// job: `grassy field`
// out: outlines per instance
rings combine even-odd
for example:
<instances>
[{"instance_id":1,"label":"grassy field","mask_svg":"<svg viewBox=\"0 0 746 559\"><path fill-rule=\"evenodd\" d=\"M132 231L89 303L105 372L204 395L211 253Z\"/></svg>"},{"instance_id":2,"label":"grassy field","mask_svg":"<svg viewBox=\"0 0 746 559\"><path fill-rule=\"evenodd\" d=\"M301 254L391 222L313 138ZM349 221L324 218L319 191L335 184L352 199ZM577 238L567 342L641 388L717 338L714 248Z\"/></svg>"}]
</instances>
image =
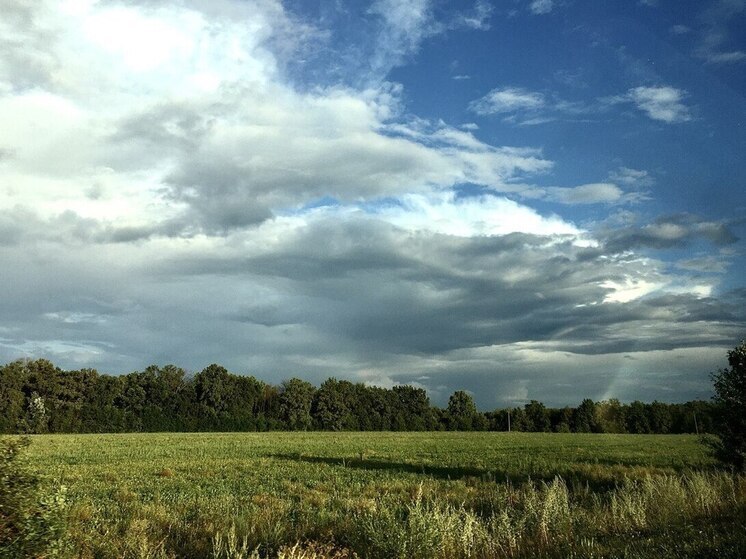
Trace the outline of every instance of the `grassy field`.
<instances>
[{"instance_id":1,"label":"grassy field","mask_svg":"<svg viewBox=\"0 0 746 559\"><path fill-rule=\"evenodd\" d=\"M493 433L242 433L238 434L156 434L35 436L27 452L29 466L52 487L63 486L68 550L76 557L353 557L370 558L411 557L742 557L746 548L746 479L716 470L704 447L694 436Z\"/></svg>"}]
</instances>

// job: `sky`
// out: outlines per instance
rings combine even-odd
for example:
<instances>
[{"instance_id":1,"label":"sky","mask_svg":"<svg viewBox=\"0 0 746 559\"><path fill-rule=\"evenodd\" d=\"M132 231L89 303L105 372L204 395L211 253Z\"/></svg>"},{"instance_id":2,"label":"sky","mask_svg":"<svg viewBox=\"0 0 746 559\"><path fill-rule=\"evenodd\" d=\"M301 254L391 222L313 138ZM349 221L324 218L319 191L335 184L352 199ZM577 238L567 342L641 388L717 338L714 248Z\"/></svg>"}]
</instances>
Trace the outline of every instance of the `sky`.
<instances>
[{"instance_id":1,"label":"sky","mask_svg":"<svg viewBox=\"0 0 746 559\"><path fill-rule=\"evenodd\" d=\"M649 0L614 2L583 0L0 0L0 363L20 358L47 358L66 370L87 367L115 375L171 362L195 373L211 363L273 383L296 376L317 384L330 377L388 387L404 383L426 388L434 404L443 405L454 390L468 389L481 409L522 405L533 398L552 406L575 405L585 398L679 402L711 396L710 373L726 365L726 352L746 337L746 188L746 0Z\"/></svg>"}]
</instances>

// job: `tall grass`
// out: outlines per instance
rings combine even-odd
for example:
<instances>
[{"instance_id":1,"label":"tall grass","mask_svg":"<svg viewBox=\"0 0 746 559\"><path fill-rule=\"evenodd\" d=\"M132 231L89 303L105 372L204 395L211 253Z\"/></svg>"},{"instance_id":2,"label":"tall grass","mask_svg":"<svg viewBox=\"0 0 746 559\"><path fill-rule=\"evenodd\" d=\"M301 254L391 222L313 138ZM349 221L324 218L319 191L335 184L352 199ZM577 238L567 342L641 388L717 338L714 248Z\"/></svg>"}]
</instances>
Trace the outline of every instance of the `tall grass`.
<instances>
[{"instance_id":1,"label":"tall grass","mask_svg":"<svg viewBox=\"0 0 746 559\"><path fill-rule=\"evenodd\" d=\"M434 498L425 498L421 487L411 503L398 504L382 496L372 508L355 514L350 524L339 517L339 530L329 533L332 544L343 545L348 554L373 559L459 559L509 557L560 556L582 552L591 556L604 556L603 538L611 536L639 535L641 530L654 530L696 522L707 522L714 517L746 507L746 480L727 473L690 472L682 475L650 477L639 480L625 480L619 488L594 499L589 507L575 502L564 481L559 477L548 483L527 484L517 489L506 488L491 514L482 516L464 506L445 504ZM258 549L250 553L246 538L239 543L233 526L228 533L215 535L216 557L234 558L261 557ZM316 550L302 557L339 557L339 548L325 552ZM266 556L291 557L286 546L276 556L268 552Z\"/></svg>"}]
</instances>

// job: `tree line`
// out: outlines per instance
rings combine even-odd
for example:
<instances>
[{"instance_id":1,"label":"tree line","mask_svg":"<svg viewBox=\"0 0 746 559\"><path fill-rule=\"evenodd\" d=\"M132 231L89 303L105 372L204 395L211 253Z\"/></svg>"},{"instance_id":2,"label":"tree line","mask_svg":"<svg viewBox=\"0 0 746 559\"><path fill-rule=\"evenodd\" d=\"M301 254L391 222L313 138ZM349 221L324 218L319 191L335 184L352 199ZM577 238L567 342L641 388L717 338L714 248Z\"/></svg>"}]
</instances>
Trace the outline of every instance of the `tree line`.
<instances>
[{"instance_id":1,"label":"tree line","mask_svg":"<svg viewBox=\"0 0 746 559\"><path fill-rule=\"evenodd\" d=\"M0 367L0 433L82 433L115 432L309 430L350 431L415 431L436 430L631 433L713 433L716 409L711 402L695 401L680 404L631 402L622 403L615 399L596 402L586 398L576 407L549 408L534 399L522 406L485 412L478 411L470 394L464 391L453 392L445 409L432 405L424 389L406 385L384 388L330 378L317 387L296 377L275 386L252 377L233 374L214 363L193 376L173 365L153 366L121 376L101 374L92 369L63 371L46 359L14 361Z\"/></svg>"}]
</instances>

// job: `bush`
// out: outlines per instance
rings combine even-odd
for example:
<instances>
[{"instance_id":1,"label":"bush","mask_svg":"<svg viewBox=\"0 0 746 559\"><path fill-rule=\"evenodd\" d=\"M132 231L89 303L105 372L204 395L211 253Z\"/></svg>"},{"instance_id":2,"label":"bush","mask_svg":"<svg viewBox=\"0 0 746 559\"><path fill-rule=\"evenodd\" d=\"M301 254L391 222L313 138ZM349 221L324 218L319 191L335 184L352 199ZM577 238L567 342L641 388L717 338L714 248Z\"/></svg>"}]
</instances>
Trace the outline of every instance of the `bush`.
<instances>
[{"instance_id":1,"label":"bush","mask_svg":"<svg viewBox=\"0 0 746 559\"><path fill-rule=\"evenodd\" d=\"M10 558L33 557L50 557L59 556L63 551L64 526L62 512L65 506L64 487L52 495L43 495L40 490L40 481L25 468L19 458L22 452L29 444L29 438L0 438L0 556Z\"/></svg>"}]
</instances>

